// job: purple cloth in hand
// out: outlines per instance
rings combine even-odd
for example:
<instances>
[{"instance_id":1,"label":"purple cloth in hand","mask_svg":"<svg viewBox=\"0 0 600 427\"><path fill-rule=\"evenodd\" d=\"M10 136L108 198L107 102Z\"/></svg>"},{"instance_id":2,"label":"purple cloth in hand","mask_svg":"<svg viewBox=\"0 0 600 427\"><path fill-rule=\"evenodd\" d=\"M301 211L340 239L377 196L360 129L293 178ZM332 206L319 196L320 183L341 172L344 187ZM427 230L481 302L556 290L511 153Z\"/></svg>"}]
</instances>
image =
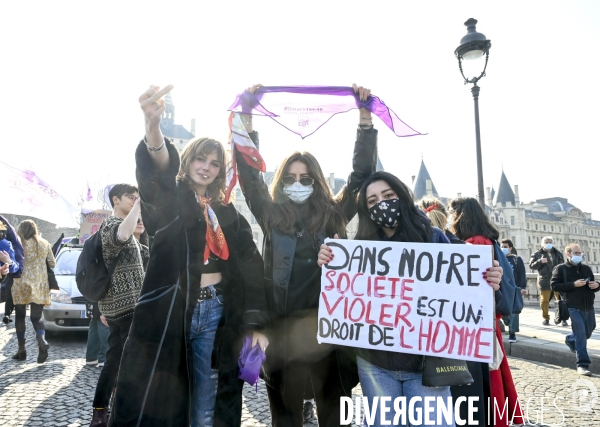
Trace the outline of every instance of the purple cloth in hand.
<instances>
[{"instance_id":1,"label":"purple cloth in hand","mask_svg":"<svg viewBox=\"0 0 600 427\"><path fill-rule=\"evenodd\" d=\"M255 385L259 377L262 364L266 359L266 356L258 344L252 347L252 337L249 335L244 338L243 346L238 360L239 372L238 378L247 382L251 385Z\"/></svg>"},{"instance_id":2,"label":"purple cloth in hand","mask_svg":"<svg viewBox=\"0 0 600 427\"><path fill-rule=\"evenodd\" d=\"M314 133L335 115L355 109L364 107L380 118L397 136L402 137L423 135L402 121L381 99L376 96L370 95L366 101L361 101L351 87L323 86L273 86L258 88L254 94L245 91L237 96L229 111L268 116L289 130L304 138Z\"/></svg>"}]
</instances>

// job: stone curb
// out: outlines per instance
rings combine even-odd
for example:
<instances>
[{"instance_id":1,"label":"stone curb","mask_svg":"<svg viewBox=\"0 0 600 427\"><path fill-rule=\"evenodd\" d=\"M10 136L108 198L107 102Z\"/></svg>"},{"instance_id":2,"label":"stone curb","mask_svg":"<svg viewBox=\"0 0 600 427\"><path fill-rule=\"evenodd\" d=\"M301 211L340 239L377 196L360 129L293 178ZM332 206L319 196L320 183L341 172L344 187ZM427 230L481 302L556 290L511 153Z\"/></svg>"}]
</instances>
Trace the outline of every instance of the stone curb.
<instances>
[{"instance_id":1,"label":"stone curb","mask_svg":"<svg viewBox=\"0 0 600 427\"><path fill-rule=\"evenodd\" d=\"M504 347L507 355L513 357L555 365L576 370L576 361L575 354L570 351L564 343L564 350L558 348L550 347L546 345L540 345L524 342L509 343L507 335L503 340ZM588 368L592 373L600 375L600 357L593 354L589 354L592 363Z\"/></svg>"}]
</instances>

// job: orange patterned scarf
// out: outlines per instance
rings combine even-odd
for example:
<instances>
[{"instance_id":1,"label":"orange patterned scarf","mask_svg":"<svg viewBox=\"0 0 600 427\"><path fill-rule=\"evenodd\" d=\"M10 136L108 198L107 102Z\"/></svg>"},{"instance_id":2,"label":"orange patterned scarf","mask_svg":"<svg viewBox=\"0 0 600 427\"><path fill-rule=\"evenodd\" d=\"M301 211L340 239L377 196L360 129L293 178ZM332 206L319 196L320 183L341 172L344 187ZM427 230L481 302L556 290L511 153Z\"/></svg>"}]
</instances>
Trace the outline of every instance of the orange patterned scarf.
<instances>
[{"instance_id":1,"label":"orange patterned scarf","mask_svg":"<svg viewBox=\"0 0 600 427\"><path fill-rule=\"evenodd\" d=\"M210 206L211 199L203 196L197 196L197 199L203 211L207 226L206 229L206 245L204 253L204 264L208 261L211 252L223 260L227 260L229 256L229 249L223 232L219 224L218 219Z\"/></svg>"}]
</instances>

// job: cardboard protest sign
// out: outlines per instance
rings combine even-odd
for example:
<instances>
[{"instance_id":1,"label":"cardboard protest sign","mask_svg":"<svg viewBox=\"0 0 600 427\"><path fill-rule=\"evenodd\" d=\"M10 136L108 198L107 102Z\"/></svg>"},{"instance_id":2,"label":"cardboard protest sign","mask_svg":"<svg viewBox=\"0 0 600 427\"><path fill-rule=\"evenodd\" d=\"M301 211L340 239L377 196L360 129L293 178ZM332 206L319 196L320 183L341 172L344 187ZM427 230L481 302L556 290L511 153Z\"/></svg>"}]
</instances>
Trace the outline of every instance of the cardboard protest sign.
<instances>
[{"instance_id":1,"label":"cardboard protest sign","mask_svg":"<svg viewBox=\"0 0 600 427\"><path fill-rule=\"evenodd\" d=\"M409 243L326 239L325 243L333 250L334 258L329 264L323 266L319 307L318 342L389 351L428 355L491 363L493 359L493 291L481 275L493 263L492 246Z\"/></svg>"},{"instance_id":2,"label":"cardboard protest sign","mask_svg":"<svg viewBox=\"0 0 600 427\"><path fill-rule=\"evenodd\" d=\"M99 209L94 211L86 213L82 213L81 216L82 218L80 228L80 243L82 244L93 234L98 231L103 221L111 215L112 211Z\"/></svg>"}]
</instances>

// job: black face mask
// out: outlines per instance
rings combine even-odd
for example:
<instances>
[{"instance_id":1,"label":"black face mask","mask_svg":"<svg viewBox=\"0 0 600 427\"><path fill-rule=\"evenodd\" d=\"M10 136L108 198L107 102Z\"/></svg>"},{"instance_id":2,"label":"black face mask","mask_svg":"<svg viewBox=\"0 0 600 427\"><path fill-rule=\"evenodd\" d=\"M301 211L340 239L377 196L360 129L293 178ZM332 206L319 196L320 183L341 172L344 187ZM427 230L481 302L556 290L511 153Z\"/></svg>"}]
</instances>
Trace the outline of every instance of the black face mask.
<instances>
[{"instance_id":1,"label":"black face mask","mask_svg":"<svg viewBox=\"0 0 600 427\"><path fill-rule=\"evenodd\" d=\"M378 202L370 208L368 209L371 219L377 224L382 227L389 228L393 228L398 227L400 215L400 202L398 198L393 198L395 199L383 200Z\"/></svg>"}]
</instances>

